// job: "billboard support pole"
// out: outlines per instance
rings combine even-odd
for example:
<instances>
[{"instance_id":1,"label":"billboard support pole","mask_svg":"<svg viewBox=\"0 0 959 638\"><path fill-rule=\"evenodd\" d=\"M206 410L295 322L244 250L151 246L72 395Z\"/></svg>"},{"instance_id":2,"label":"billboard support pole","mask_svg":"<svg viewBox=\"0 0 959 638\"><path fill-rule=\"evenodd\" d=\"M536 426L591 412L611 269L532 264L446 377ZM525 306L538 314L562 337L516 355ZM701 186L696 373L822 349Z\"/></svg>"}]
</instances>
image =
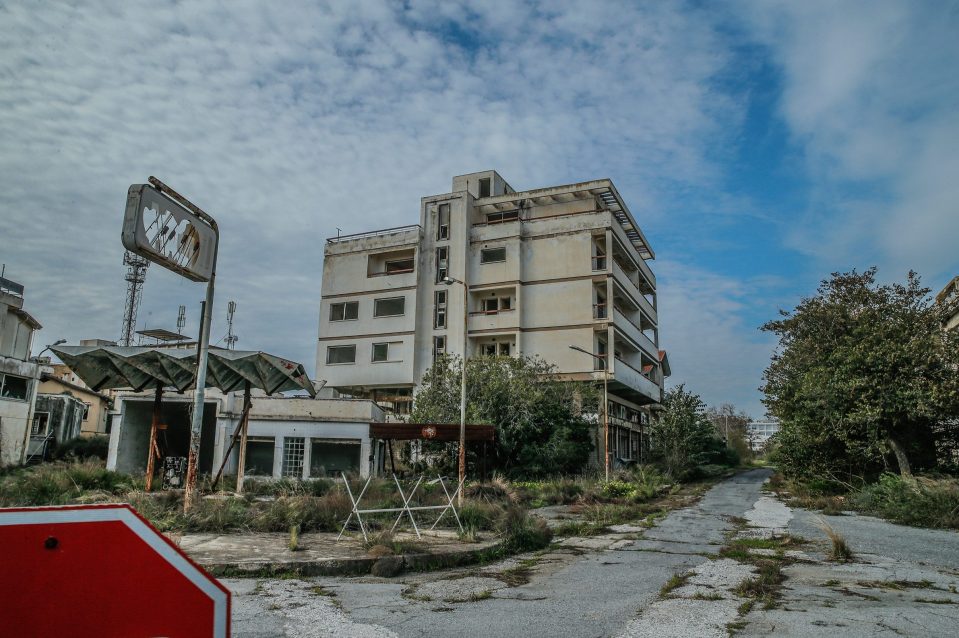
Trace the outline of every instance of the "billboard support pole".
<instances>
[{"instance_id":1,"label":"billboard support pole","mask_svg":"<svg viewBox=\"0 0 959 638\"><path fill-rule=\"evenodd\" d=\"M195 499L198 459L203 420L206 378L208 362L209 340L213 306L216 264L218 245L217 241L214 249L212 271L208 281L204 309L201 320L201 328L198 348L196 380L190 438L186 485L184 497L184 512L189 511ZM152 175L148 180L157 190L178 202L211 226L215 234L219 237L218 227L214 219L185 198Z\"/></svg>"}]
</instances>

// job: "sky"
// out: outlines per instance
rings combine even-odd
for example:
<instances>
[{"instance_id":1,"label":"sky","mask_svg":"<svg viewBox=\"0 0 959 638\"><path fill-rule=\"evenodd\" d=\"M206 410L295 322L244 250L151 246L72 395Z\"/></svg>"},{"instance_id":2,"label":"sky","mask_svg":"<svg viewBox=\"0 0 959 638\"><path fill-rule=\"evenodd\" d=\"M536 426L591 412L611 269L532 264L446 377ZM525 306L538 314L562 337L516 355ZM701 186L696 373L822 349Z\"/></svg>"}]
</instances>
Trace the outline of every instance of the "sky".
<instances>
[{"instance_id":1,"label":"sky","mask_svg":"<svg viewBox=\"0 0 959 638\"><path fill-rule=\"evenodd\" d=\"M449 191L452 176L494 168L519 190L611 177L656 251L661 345L669 351L673 385L684 383L711 405L729 402L760 418L762 373L776 344L759 326L794 306L832 272L879 266L880 280L902 280L912 268L935 293L959 270L959 3L934 1L546 2L451 1L361 2L152 2L9 2L0 4L0 257L7 277L26 286L25 308L43 324L34 351L57 339L119 338L126 292L120 232L127 187L154 174L214 216L222 229L212 342L226 335L226 301L236 301L237 348L265 350L315 367L324 238L418 222L420 197ZM187 306L187 334L196 334L204 287L153 265L148 270L137 327L175 329L178 305Z\"/></svg>"}]
</instances>

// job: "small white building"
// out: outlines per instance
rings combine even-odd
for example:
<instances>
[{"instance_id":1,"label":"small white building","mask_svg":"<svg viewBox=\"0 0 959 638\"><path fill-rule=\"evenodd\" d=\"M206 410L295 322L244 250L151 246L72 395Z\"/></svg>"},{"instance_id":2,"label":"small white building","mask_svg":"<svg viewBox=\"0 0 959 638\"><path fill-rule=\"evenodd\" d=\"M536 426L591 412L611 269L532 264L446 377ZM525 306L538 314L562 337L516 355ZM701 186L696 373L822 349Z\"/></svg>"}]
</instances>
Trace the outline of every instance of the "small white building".
<instances>
[{"instance_id":1,"label":"small white building","mask_svg":"<svg viewBox=\"0 0 959 638\"><path fill-rule=\"evenodd\" d=\"M248 477L280 477L310 478L338 476L341 471L366 477L382 465L383 453L370 439L370 423L384 421L384 412L373 401L362 399L312 399L308 397L269 397L260 391L253 395L249 422L245 472ZM115 402L107 468L131 474L142 474L146 469L149 435L154 402L153 393L120 393ZM223 464L225 474L236 474L239 440L231 449L230 444L240 422L243 403L242 393L223 394L213 389L207 389L198 467L200 474L215 474ZM158 444L163 457L186 457L189 445L190 409L193 402L192 392L164 395Z\"/></svg>"}]
</instances>

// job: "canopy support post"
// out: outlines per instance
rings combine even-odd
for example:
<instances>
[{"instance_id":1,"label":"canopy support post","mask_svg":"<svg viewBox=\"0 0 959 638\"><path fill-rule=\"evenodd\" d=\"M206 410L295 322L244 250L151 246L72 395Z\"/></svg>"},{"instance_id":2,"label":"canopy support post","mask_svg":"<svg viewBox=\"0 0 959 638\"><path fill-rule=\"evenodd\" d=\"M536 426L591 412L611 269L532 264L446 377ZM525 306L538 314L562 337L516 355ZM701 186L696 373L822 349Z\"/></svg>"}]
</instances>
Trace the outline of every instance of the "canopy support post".
<instances>
[{"instance_id":1,"label":"canopy support post","mask_svg":"<svg viewBox=\"0 0 959 638\"><path fill-rule=\"evenodd\" d=\"M246 454L247 448L249 415L251 410L251 385L249 381L245 382L243 415L241 421L241 430L240 447L238 453L238 462L236 492L241 495L244 489L245 469Z\"/></svg>"},{"instance_id":2,"label":"canopy support post","mask_svg":"<svg viewBox=\"0 0 959 638\"><path fill-rule=\"evenodd\" d=\"M244 395L244 402L241 414L241 418L231 437L230 444L224 454L219 468L212 483L212 489L216 490L226 464L241 432L245 432L244 426L248 417L250 401L250 384L247 380ZM238 471L238 479L242 485L242 471ZM242 451L245 447L245 439L244 446L241 447L241 453L240 464L245 460L242 457Z\"/></svg>"},{"instance_id":3,"label":"canopy support post","mask_svg":"<svg viewBox=\"0 0 959 638\"><path fill-rule=\"evenodd\" d=\"M152 489L153 478L155 469L155 459L159 458L159 452L157 448L157 432L160 419L162 400L162 384L158 381L155 391L155 395L149 441L148 457L145 478L145 491L150 492Z\"/></svg>"}]
</instances>

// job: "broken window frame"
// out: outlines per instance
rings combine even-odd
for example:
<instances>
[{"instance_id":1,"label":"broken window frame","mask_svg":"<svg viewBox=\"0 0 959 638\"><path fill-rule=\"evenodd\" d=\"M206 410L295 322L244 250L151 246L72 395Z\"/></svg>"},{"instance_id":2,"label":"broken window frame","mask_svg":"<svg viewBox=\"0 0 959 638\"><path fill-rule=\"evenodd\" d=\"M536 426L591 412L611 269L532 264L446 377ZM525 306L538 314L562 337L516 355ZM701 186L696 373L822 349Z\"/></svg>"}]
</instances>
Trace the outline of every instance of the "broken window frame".
<instances>
[{"instance_id":1,"label":"broken window frame","mask_svg":"<svg viewBox=\"0 0 959 638\"><path fill-rule=\"evenodd\" d=\"M447 290L436 290L434 293L434 329L442 329L446 328L447 310Z\"/></svg>"},{"instance_id":2,"label":"broken window frame","mask_svg":"<svg viewBox=\"0 0 959 638\"><path fill-rule=\"evenodd\" d=\"M448 275L449 263L449 247L447 246L436 247L435 259L436 271L436 283L442 283Z\"/></svg>"},{"instance_id":3,"label":"broken window frame","mask_svg":"<svg viewBox=\"0 0 959 638\"><path fill-rule=\"evenodd\" d=\"M438 204L437 215L437 227L436 240L441 241L448 240L450 235L450 204L448 203Z\"/></svg>"}]
</instances>

